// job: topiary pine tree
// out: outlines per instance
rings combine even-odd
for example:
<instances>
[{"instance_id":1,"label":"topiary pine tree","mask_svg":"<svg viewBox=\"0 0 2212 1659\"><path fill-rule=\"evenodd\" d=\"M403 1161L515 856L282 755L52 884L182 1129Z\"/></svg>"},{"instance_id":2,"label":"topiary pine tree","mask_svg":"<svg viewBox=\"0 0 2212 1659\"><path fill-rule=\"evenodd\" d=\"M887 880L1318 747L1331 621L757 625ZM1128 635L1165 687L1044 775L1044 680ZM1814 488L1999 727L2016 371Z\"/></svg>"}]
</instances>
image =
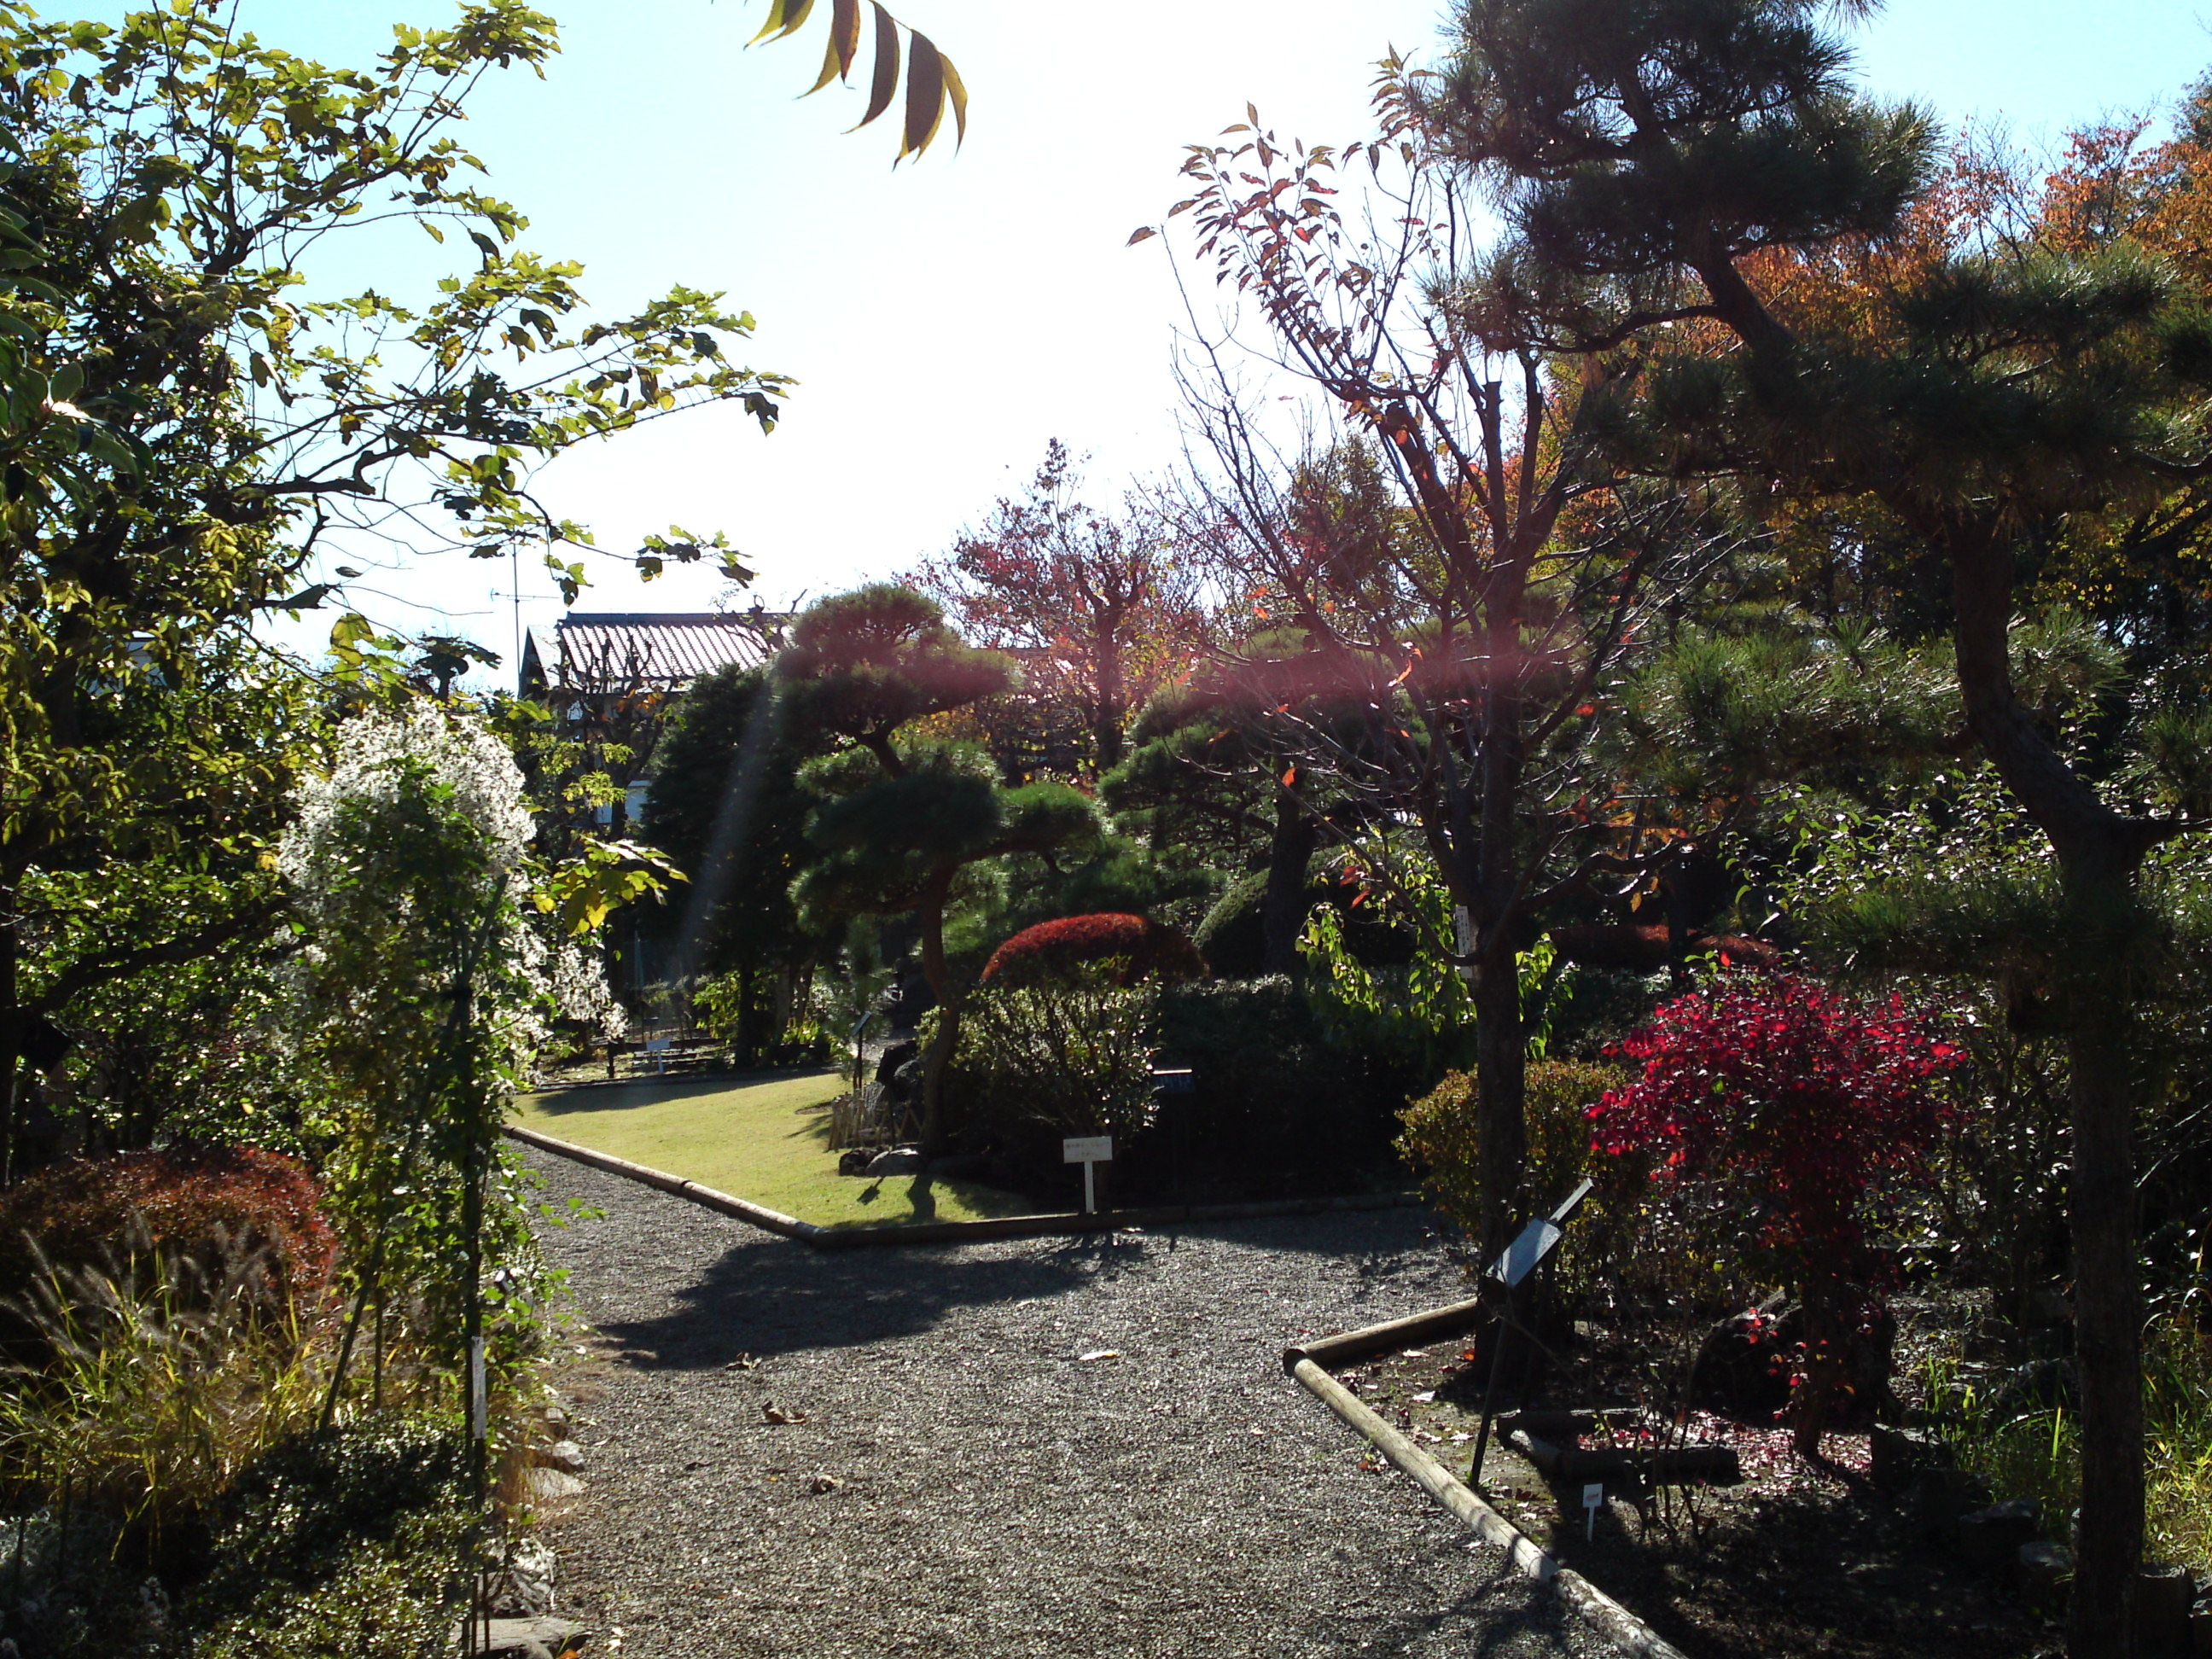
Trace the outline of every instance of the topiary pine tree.
<instances>
[{"instance_id":1,"label":"topiary pine tree","mask_svg":"<svg viewBox=\"0 0 2212 1659\"><path fill-rule=\"evenodd\" d=\"M943 1089L945 1070L957 1042L963 990L947 967L945 916L962 872L983 861L1020 852L1044 854L1096 848L1103 831L1091 801L1073 788L1051 781L1006 789L981 750L901 733L914 723L1009 689L1015 673L1005 657L969 648L945 625L938 605L910 589L880 584L822 600L799 617L778 670L793 723L844 739L844 746L803 768L799 781L817 799L807 831L821 854L792 889L803 916L819 927L855 916L913 915L920 926L924 971L940 1012L924 1061L922 1147L928 1157L943 1152L949 1133Z\"/></svg>"}]
</instances>

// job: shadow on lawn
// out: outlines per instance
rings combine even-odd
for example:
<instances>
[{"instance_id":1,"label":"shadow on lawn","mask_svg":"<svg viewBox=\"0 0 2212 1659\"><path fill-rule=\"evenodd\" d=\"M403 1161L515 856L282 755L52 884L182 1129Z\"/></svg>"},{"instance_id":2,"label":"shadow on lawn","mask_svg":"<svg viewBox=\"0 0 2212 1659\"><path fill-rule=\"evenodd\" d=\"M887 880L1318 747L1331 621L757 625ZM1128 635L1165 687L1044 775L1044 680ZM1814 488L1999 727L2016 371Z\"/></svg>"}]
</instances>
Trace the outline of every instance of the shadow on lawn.
<instances>
[{"instance_id":1,"label":"shadow on lawn","mask_svg":"<svg viewBox=\"0 0 2212 1659\"><path fill-rule=\"evenodd\" d=\"M532 1097L532 1112L549 1117L621 1110L719 1096L763 1085L804 1082L831 1074L827 1067L819 1069L775 1071L692 1077L628 1079L615 1083L592 1082L537 1091Z\"/></svg>"}]
</instances>

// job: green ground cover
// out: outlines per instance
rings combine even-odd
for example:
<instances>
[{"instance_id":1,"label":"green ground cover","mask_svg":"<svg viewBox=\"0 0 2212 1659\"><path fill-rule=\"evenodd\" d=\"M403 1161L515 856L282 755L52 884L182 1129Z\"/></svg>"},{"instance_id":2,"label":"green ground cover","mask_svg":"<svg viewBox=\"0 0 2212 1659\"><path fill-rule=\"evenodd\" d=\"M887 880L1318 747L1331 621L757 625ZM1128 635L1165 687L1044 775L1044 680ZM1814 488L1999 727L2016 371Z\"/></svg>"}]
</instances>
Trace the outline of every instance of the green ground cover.
<instances>
[{"instance_id":1,"label":"green ground cover","mask_svg":"<svg viewBox=\"0 0 2212 1659\"><path fill-rule=\"evenodd\" d=\"M979 1184L905 1176L880 1181L839 1175L830 1146L830 1103L842 1090L840 1073L824 1070L731 1078L642 1079L625 1084L558 1090L517 1098L514 1119L538 1131L678 1176L819 1225L844 1226L967 1219L1023 1213L1034 1207L1014 1194Z\"/></svg>"}]
</instances>

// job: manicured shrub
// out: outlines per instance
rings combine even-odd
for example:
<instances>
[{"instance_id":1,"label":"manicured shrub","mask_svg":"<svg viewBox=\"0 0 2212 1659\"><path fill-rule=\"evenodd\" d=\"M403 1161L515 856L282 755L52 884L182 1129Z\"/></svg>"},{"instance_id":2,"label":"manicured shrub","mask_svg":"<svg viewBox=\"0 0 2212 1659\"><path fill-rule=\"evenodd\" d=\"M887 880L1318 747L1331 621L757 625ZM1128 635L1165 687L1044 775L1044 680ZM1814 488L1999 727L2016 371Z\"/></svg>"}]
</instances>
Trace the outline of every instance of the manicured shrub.
<instances>
[{"instance_id":1,"label":"manicured shrub","mask_svg":"<svg viewBox=\"0 0 2212 1659\"><path fill-rule=\"evenodd\" d=\"M1589 1108L1625 1078L1618 1066L1569 1060L1540 1060L1527 1066L1525 1107L1529 1169L1522 1207L1531 1212L1553 1207L1584 1176L1590 1162ZM1437 1208L1472 1235L1479 1229L1481 1197L1479 1125L1474 1076L1453 1071L1425 1096L1406 1108L1398 1119L1405 1128L1396 1145L1401 1154L1420 1176L1424 1188Z\"/></svg>"},{"instance_id":2,"label":"manicured shrub","mask_svg":"<svg viewBox=\"0 0 2212 1659\"><path fill-rule=\"evenodd\" d=\"M1159 1115L1138 1150L1152 1179L1164 1188L1221 1196L1350 1192L1391 1174L1390 1143L1396 1117L1416 1079L1382 1057L1340 1050L1326 1041L1305 996L1287 977L1187 984L1162 990L1155 1024L1159 1062L1194 1071L1194 1091L1164 1097Z\"/></svg>"},{"instance_id":3,"label":"manicured shrub","mask_svg":"<svg viewBox=\"0 0 2212 1659\"><path fill-rule=\"evenodd\" d=\"M1205 977L1206 963L1187 938L1173 928L1133 915L1103 914L1065 918L1033 926L1012 936L999 947L986 963L980 979L987 985L1025 987L1067 977L1085 968L1110 964L1114 980L1125 986L1153 980L1172 982Z\"/></svg>"},{"instance_id":4,"label":"manicured shrub","mask_svg":"<svg viewBox=\"0 0 2212 1659\"><path fill-rule=\"evenodd\" d=\"M254 1297L272 1310L307 1305L329 1285L336 1248L333 1231L322 1212L320 1187L304 1164L289 1157L254 1148L173 1148L70 1161L40 1171L0 1196L0 1304L21 1305L38 1279L53 1273L125 1271L133 1255L149 1257L131 1275L147 1286L161 1279L179 1290L190 1277L172 1271L179 1261L192 1264L203 1283L241 1287L240 1262L251 1263Z\"/></svg>"},{"instance_id":5,"label":"manicured shrub","mask_svg":"<svg viewBox=\"0 0 2212 1659\"><path fill-rule=\"evenodd\" d=\"M1637 1079L1609 1092L1590 1112L1595 1152L1608 1159L1648 1160L1661 1196L1707 1206L1747 1268L1799 1297L1806 1334L1803 1373L1790 1407L1802 1451L1817 1453L1820 1430L1834 1411L1887 1405L1849 1397L1863 1390L1865 1347L1886 1342L1890 1325L1881 1297L1887 1266L1869 1244L1869 1224L1924 1168L1951 1115L1936 1085L1963 1056L1924 1014L1908 1009L1900 998L1862 1003L1800 976L1741 973L1660 1008L1651 1026L1620 1044L1620 1054L1642 1066Z\"/></svg>"},{"instance_id":6,"label":"manicured shrub","mask_svg":"<svg viewBox=\"0 0 2212 1659\"><path fill-rule=\"evenodd\" d=\"M1148 1126L1155 1112L1151 1084L1151 1019L1157 993L1149 988L1121 986L1109 963L1017 986L998 983L978 988L963 1012L959 1043L947 1083L964 1107L970 1140L990 1148L1014 1178L1030 1185L1054 1181L1062 1170L1059 1142L1063 1137L1111 1133L1125 1147Z\"/></svg>"}]
</instances>

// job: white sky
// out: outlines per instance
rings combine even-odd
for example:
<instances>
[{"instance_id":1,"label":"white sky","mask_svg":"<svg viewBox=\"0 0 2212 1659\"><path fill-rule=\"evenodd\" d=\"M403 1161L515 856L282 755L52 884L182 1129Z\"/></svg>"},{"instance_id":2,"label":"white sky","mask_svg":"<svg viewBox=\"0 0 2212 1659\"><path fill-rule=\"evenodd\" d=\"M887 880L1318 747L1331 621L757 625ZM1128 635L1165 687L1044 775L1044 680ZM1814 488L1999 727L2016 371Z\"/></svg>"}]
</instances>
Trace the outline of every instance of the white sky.
<instances>
[{"instance_id":1,"label":"white sky","mask_svg":"<svg viewBox=\"0 0 2212 1659\"><path fill-rule=\"evenodd\" d=\"M607 311L632 307L677 283L720 291L760 320L749 362L799 377L783 425L768 437L736 410L702 411L571 454L540 480L555 510L591 523L611 552L669 525L726 532L762 574L755 593L774 605L909 566L1025 480L1054 434L1089 456L1091 498L1111 500L1124 479L1168 466L1178 445L1167 362L1180 307L1159 241L1125 249L1127 234L1176 200L1182 145L1207 140L1252 102L1281 135L1334 143L1363 135L1372 63L1391 45L1416 54L1432 46L1437 0L1122 0L1115 5L900 0L892 8L955 58L973 98L968 143L891 171L892 118L846 137L863 101L838 88L795 103L819 61L822 20L781 46L742 50L766 12L765 0L538 0L562 21L564 51L543 82L515 71L484 88L464 135L492 168L489 186L528 214L532 249L586 263L586 292ZM2002 117L2025 139L2046 139L2100 114L2163 104L2212 61L2203 15L2181 0L1901 0L1862 34L1866 78L1880 93L1925 99L1948 118ZM506 653L514 629L505 566L449 560L380 579L361 604L379 621L419 629L446 625ZM269 42L326 62L363 64L385 47L392 19L433 25L451 12L405 0L243 0L244 20ZM608 559L579 609L705 609L722 584L709 573L681 571L645 586ZM427 243L382 251L359 282L432 274ZM549 577L524 565L524 619L547 622L560 610ZM285 636L312 650L329 623L313 616Z\"/></svg>"}]
</instances>

